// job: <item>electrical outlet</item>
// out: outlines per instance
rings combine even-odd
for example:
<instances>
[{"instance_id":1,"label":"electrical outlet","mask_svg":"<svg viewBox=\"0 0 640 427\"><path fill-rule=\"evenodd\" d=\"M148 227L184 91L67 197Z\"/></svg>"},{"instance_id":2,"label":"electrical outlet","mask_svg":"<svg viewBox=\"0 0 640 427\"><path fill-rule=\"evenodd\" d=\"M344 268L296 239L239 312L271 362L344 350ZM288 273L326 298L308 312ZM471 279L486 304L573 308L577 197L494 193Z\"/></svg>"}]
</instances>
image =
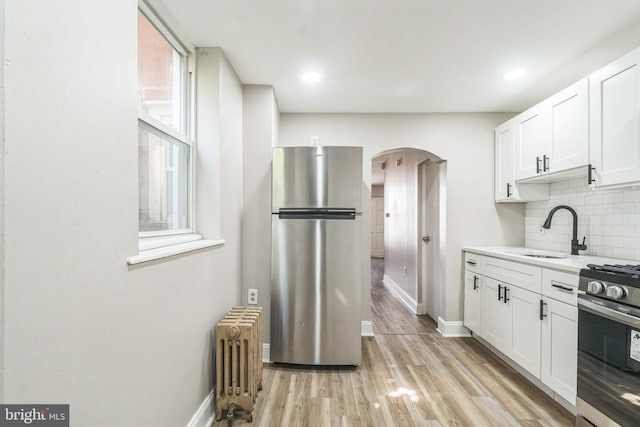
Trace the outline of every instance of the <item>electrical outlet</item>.
<instances>
[{"instance_id":1,"label":"electrical outlet","mask_svg":"<svg viewBox=\"0 0 640 427\"><path fill-rule=\"evenodd\" d=\"M407 270L407 266L404 266L404 269L403 274L406 278L408 273Z\"/></svg>"},{"instance_id":2,"label":"electrical outlet","mask_svg":"<svg viewBox=\"0 0 640 427\"><path fill-rule=\"evenodd\" d=\"M248 289L248 304L253 305L257 305L258 303L258 289Z\"/></svg>"}]
</instances>

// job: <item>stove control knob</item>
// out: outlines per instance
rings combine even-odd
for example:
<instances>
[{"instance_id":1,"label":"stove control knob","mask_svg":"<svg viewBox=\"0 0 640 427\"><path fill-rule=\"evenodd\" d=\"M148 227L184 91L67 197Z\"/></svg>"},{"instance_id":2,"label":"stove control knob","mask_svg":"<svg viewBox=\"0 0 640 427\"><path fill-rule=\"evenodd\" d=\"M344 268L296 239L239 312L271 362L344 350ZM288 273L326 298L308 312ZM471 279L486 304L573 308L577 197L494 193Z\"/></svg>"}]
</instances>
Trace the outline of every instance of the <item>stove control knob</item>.
<instances>
[{"instance_id":1,"label":"stove control knob","mask_svg":"<svg viewBox=\"0 0 640 427\"><path fill-rule=\"evenodd\" d=\"M593 294L599 294L603 292L605 288L604 289L604 285L600 282L594 281L589 281L587 287L587 292Z\"/></svg>"},{"instance_id":2,"label":"stove control knob","mask_svg":"<svg viewBox=\"0 0 640 427\"><path fill-rule=\"evenodd\" d=\"M608 298L609 297L615 299L622 299L626 294L625 290L621 287L617 286L609 286L606 293Z\"/></svg>"}]
</instances>

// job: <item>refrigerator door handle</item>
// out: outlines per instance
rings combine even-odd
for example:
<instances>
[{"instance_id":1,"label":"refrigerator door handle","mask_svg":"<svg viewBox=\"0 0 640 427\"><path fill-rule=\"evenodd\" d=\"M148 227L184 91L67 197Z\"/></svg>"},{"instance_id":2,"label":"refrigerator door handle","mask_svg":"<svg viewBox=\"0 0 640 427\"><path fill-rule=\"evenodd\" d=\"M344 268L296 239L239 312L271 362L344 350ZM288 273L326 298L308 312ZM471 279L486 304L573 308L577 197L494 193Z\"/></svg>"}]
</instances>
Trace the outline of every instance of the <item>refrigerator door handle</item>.
<instances>
[{"instance_id":1,"label":"refrigerator door handle","mask_svg":"<svg viewBox=\"0 0 640 427\"><path fill-rule=\"evenodd\" d=\"M329 219L352 220L356 218L356 209L332 208L309 208L305 209L301 208L281 208L278 213L280 219Z\"/></svg>"}]
</instances>

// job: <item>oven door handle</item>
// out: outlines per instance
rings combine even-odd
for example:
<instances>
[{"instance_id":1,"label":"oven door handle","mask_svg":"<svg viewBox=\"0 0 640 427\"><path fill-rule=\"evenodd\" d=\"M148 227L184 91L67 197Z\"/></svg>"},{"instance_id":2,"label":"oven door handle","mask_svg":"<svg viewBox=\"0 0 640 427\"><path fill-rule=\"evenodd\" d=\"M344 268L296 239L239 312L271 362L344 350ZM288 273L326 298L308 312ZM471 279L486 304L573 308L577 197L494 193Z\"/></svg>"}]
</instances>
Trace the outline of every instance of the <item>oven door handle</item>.
<instances>
[{"instance_id":1,"label":"oven door handle","mask_svg":"<svg viewBox=\"0 0 640 427\"><path fill-rule=\"evenodd\" d=\"M578 298L578 308L585 311L601 316L614 321L620 322L626 325L638 328L640 328L640 318L621 312L614 310L610 308L593 303L582 298Z\"/></svg>"}]
</instances>

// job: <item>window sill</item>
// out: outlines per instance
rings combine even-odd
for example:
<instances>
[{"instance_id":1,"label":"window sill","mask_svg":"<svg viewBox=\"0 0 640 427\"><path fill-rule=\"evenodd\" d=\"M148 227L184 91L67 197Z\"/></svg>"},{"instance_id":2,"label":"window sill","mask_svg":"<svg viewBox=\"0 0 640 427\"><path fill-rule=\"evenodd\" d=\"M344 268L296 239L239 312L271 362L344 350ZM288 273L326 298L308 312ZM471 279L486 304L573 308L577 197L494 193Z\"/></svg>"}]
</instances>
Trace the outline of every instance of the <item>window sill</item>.
<instances>
[{"instance_id":1,"label":"window sill","mask_svg":"<svg viewBox=\"0 0 640 427\"><path fill-rule=\"evenodd\" d=\"M138 255L127 257L127 265L133 265L169 257L194 251L207 248L224 245L225 241L223 240L199 240L190 242L141 251Z\"/></svg>"}]
</instances>

